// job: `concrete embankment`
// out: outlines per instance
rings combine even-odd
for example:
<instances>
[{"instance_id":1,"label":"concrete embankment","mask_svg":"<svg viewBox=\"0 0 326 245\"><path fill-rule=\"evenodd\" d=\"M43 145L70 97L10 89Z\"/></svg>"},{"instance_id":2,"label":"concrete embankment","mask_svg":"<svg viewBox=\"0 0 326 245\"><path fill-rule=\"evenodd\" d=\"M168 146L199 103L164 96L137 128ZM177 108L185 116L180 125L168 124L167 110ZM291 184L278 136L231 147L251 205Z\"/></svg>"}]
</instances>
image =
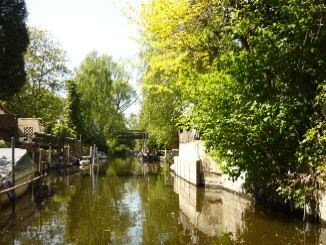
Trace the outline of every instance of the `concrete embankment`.
<instances>
[{"instance_id":1,"label":"concrete embankment","mask_svg":"<svg viewBox=\"0 0 326 245\"><path fill-rule=\"evenodd\" d=\"M217 163L213 161L211 157L206 154L204 145L201 141L196 139L196 132L191 131L187 131L179 134L179 156L174 156L174 166L173 166L175 174L189 182L195 185L201 185L210 188L223 188L240 193L244 193L242 187L243 181L243 177L240 177L238 180L234 181L231 180L228 175L223 174L221 169Z\"/></svg>"},{"instance_id":2,"label":"concrete embankment","mask_svg":"<svg viewBox=\"0 0 326 245\"><path fill-rule=\"evenodd\" d=\"M247 195L242 187L245 178L244 174L234 182L228 175L223 173L219 165L210 157L206 154L204 145L199 139L198 132L194 131L187 131L179 133L179 156L175 156L174 159L173 170L175 174L191 184L198 186L205 186L205 188L220 188L243 195ZM326 223L326 193L322 193L320 197L319 210L319 215L322 223ZM315 213L311 210L306 210L307 213Z\"/></svg>"}]
</instances>

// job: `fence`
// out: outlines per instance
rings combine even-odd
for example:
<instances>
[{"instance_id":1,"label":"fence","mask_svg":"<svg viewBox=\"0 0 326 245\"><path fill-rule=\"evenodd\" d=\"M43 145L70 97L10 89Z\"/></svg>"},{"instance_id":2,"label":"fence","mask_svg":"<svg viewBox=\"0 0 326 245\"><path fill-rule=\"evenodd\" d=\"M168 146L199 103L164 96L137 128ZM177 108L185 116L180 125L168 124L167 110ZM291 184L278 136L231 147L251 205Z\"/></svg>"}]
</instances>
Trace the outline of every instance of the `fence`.
<instances>
[{"instance_id":1,"label":"fence","mask_svg":"<svg viewBox=\"0 0 326 245\"><path fill-rule=\"evenodd\" d=\"M19 146L22 148L27 149L27 151L31 152L35 152L39 149L49 150L50 146L52 150L56 150L58 153L60 152L64 154L69 152L70 156L77 159L80 159L82 155L82 145L80 140L75 140L71 138L67 137L62 140L61 140L56 136L40 133L34 133L34 137L32 138L31 142L26 141L28 142L23 141L19 142Z\"/></svg>"}]
</instances>

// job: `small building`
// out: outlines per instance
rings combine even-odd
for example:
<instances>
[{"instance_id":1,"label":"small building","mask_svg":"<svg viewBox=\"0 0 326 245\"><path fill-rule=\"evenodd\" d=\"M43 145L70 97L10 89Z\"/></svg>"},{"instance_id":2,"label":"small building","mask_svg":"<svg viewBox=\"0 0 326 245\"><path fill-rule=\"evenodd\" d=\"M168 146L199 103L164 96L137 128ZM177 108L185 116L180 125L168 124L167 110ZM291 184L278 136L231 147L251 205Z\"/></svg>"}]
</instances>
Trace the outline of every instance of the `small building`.
<instances>
[{"instance_id":1,"label":"small building","mask_svg":"<svg viewBox=\"0 0 326 245\"><path fill-rule=\"evenodd\" d=\"M11 138L11 137L15 137L17 134L17 120L14 115L10 112L9 112L7 108L1 104L0 105L0 139L5 140L7 140Z\"/></svg>"},{"instance_id":2,"label":"small building","mask_svg":"<svg viewBox=\"0 0 326 245\"><path fill-rule=\"evenodd\" d=\"M42 132L42 129L41 124L39 119L35 118L18 118L18 136L24 139L20 141L27 142L32 142L32 139L36 133Z\"/></svg>"}]
</instances>

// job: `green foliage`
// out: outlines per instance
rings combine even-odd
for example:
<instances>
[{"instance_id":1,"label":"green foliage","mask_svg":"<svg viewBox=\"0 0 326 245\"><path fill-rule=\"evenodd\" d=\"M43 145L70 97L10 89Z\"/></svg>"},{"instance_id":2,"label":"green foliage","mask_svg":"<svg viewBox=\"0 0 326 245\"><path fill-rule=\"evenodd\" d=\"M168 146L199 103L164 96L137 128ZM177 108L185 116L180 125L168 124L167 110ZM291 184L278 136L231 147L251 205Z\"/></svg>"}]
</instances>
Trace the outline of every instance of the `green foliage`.
<instances>
[{"instance_id":1,"label":"green foliage","mask_svg":"<svg viewBox=\"0 0 326 245\"><path fill-rule=\"evenodd\" d=\"M6 107L14 114L18 117L35 118L41 118L45 124L53 123L57 120L64 120L64 106L65 100L58 93L62 93L63 85L64 85L63 81L65 77L69 72L66 66L66 53L61 49L60 44L55 41L49 32L32 27L30 27L29 32L30 44L27 51L24 56L25 60L27 77L27 82L18 93L13 96L10 101L6 101Z\"/></svg>"},{"instance_id":2,"label":"green foliage","mask_svg":"<svg viewBox=\"0 0 326 245\"><path fill-rule=\"evenodd\" d=\"M109 151L110 156L111 155L115 154L116 151L114 150L118 147L119 143L117 139L113 138L109 139L108 139L106 143L108 147Z\"/></svg>"},{"instance_id":3,"label":"green foliage","mask_svg":"<svg viewBox=\"0 0 326 245\"><path fill-rule=\"evenodd\" d=\"M117 139L118 138L110 137L112 138L108 138L108 140L106 142L107 147L109 150L109 154L111 155L115 155L124 156L126 152L128 152L131 148L125 144L124 144Z\"/></svg>"},{"instance_id":4,"label":"green foliage","mask_svg":"<svg viewBox=\"0 0 326 245\"><path fill-rule=\"evenodd\" d=\"M89 54L75 71L76 75L72 82L68 82L69 90L69 110L68 121L76 127L78 133L82 134L83 143L91 144L95 144L104 150L107 148L107 142L110 138L113 130L122 130L126 128L126 122L123 113L135 96L135 92L129 83L130 76L126 71L123 66L113 61L111 57L107 55L100 55L95 51ZM109 147L112 147L110 142Z\"/></svg>"},{"instance_id":5,"label":"green foliage","mask_svg":"<svg viewBox=\"0 0 326 245\"><path fill-rule=\"evenodd\" d=\"M26 52L29 42L26 25L27 15L27 11L25 1L17 0L13 0L9 1L0 1L0 28L1 32L0 39L0 99L5 100L9 100L12 95L20 91L21 87L26 83L26 73L24 67L24 52Z\"/></svg>"},{"instance_id":6,"label":"green foliage","mask_svg":"<svg viewBox=\"0 0 326 245\"><path fill-rule=\"evenodd\" d=\"M55 124L51 129L51 133L56 136L60 138L59 139L63 141L66 138L64 137L69 137L73 139L76 139L76 135L74 130L66 125L62 124Z\"/></svg>"},{"instance_id":7,"label":"green foliage","mask_svg":"<svg viewBox=\"0 0 326 245\"><path fill-rule=\"evenodd\" d=\"M146 148L150 150L150 151L154 150L163 149L164 147L164 145L162 144L158 144L155 138L153 137L151 137L151 139L150 137L146 143Z\"/></svg>"},{"instance_id":8,"label":"green foliage","mask_svg":"<svg viewBox=\"0 0 326 245\"><path fill-rule=\"evenodd\" d=\"M66 121L67 125L71 128L75 128L77 134L79 134L82 132L83 124L83 119L84 118L80 117L81 113L81 96L77 91L77 87L76 83L72 80L67 80L66 83L66 89L68 93L67 99L66 112Z\"/></svg>"},{"instance_id":9,"label":"green foliage","mask_svg":"<svg viewBox=\"0 0 326 245\"><path fill-rule=\"evenodd\" d=\"M142 106L140 114L140 127L145 129L149 133L149 138L158 145L173 145L177 144L178 140L177 129L176 125L177 119L180 114L180 112L176 106L178 101L176 94L172 94L167 92L163 92L156 94L154 89L143 89L143 97Z\"/></svg>"},{"instance_id":10,"label":"green foliage","mask_svg":"<svg viewBox=\"0 0 326 245\"><path fill-rule=\"evenodd\" d=\"M235 243L235 242L232 238L232 233L222 233L222 234L215 237L211 244L218 245L231 245Z\"/></svg>"},{"instance_id":11,"label":"green foliage","mask_svg":"<svg viewBox=\"0 0 326 245\"><path fill-rule=\"evenodd\" d=\"M142 30L140 40L143 47L142 56L147 69L143 78L143 90L145 89L141 118L146 129L159 140L154 124L164 131L171 126L169 119L179 127L185 129L192 127L200 131L207 148L224 163L224 170L236 179L241 173L246 172L245 188L259 198L269 201L294 201L299 207L314 206L319 202L318 194L323 188L325 155L324 142L325 108L326 54L323 47L326 42L325 17L323 1L280 1L274 2L262 0L256 1L174 1L152 0L142 6L139 24ZM173 107L167 102L178 101ZM167 112L157 114L162 111L163 104ZM158 115L163 115L162 121Z\"/></svg>"},{"instance_id":12,"label":"green foliage","mask_svg":"<svg viewBox=\"0 0 326 245\"><path fill-rule=\"evenodd\" d=\"M5 140L0 140L0 148L5 148L10 147L10 143L3 141Z\"/></svg>"}]
</instances>

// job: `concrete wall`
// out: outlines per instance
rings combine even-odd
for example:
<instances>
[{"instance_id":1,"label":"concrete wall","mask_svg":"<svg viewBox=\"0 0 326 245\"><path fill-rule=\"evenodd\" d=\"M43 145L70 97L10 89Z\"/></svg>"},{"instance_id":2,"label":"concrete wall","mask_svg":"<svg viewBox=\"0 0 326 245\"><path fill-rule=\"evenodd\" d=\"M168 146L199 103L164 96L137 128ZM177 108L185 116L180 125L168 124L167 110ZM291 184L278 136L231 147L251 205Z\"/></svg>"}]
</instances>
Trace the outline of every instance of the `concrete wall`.
<instances>
[{"instance_id":1,"label":"concrete wall","mask_svg":"<svg viewBox=\"0 0 326 245\"><path fill-rule=\"evenodd\" d=\"M326 223L326 193L324 192L323 192L320 198L320 205L319 207L321 222L322 223L325 225ZM326 235L325 233L325 237L326 239Z\"/></svg>"},{"instance_id":2,"label":"concrete wall","mask_svg":"<svg viewBox=\"0 0 326 245\"><path fill-rule=\"evenodd\" d=\"M218 188L222 188L233 192L240 193L244 193L244 189L242 187L245 177L245 172L238 179L234 181L227 175L223 174L218 164L211 159L205 152L205 148L200 140L194 140L194 141L179 143L179 156L174 158L174 171L176 175L187 181L192 184L197 185L202 185L206 187ZM321 222L326 224L326 192L321 193L319 210L320 214ZM307 210L307 213L314 213L310 211L312 210Z\"/></svg>"},{"instance_id":3,"label":"concrete wall","mask_svg":"<svg viewBox=\"0 0 326 245\"><path fill-rule=\"evenodd\" d=\"M200 184L200 171L199 173L200 165L200 158L198 154L197 147L198 149L198 142L196 141L191 141L193 142L185 143L180 143L179 146L179 156L175 156L174 159L174 170L177 175L193 184L198 185Z\"/></svg>"},{"instance_id":4,"label":"concrete wall","mask_svg":"<svg viewBox=\"0 0 326 245\"><path fill-rule=\"evenodd\" d=\"M224 175L221 170L218 164L206 154L204 144L199 140L194 140L194 141L182 143L179 143L179 156L174 157L174 170L175 174L189 182L195 185L203 185L207 187L216 188L222 187L234 191L239 192L243 192L242 188L243 178L241 178L236 181L231 180L228 175Z\"/></svg>"}]
</instances>

